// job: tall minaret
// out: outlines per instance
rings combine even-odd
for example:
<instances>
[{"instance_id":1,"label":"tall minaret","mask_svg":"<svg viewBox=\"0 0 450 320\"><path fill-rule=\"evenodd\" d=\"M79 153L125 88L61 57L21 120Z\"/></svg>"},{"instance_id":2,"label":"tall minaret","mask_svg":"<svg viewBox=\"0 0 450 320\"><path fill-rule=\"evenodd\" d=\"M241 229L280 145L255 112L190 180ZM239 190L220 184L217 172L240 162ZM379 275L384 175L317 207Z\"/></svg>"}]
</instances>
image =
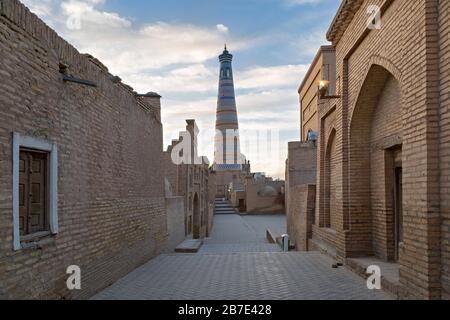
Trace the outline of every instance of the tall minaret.
<instances>
[{"instance_id":1,"label":"tall minaret","mask_svg":"<svg viewBox=\"0 0 450 320\"><path fill-rule=\"evenodd\" d=\"M220 72L219 89L216 118L216 129L214 167L215 171L228 170L242 170L241 159L238 118L237 113L232 66L232 61L233 57L228 51L226 45L224 51L219 57L220 63Z\"/></svg>"}]
</instances>

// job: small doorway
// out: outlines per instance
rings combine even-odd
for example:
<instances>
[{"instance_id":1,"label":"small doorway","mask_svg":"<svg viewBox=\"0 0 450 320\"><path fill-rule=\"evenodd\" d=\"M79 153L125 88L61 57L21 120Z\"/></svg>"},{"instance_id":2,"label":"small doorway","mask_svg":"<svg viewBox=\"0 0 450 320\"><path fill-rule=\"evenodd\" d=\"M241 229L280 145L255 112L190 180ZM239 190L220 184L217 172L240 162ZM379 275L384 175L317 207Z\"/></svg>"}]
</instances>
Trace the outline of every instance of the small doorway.
<instances>
[{"instance_id":1,"label":"small doorway","mask_svg":"<svg viewBox=\"0 0 450 320\"><path fill-rule=\"evenodd\" d=\"M245 200L246 199L239 199L239 212L244 213L246 211Z\"/></svg>"},{"instance_id":2,"label":"small doorway","mask_svg":"<svg viewBox=\"0 0 450 320\"><path fill-rule=\"evenodd\" d=\"M399 251L400 247L403 242L403 180L402 157L402 149L398 149L394 151L394 208L394 213L395 251L395 261L399 261Z\"/></svg>"},{"instance_id":3,"label":"small doorway","mask_svg":"<svg viewBox=\"0 0 450 320\"><path fill-rule=\"evenodd\" d=\"M200 209L199 198L197 194L196 193L194 197L193 208L193 238L196 239L200 239L201 237L201 214Z\"/></svg>"}]
</instances>

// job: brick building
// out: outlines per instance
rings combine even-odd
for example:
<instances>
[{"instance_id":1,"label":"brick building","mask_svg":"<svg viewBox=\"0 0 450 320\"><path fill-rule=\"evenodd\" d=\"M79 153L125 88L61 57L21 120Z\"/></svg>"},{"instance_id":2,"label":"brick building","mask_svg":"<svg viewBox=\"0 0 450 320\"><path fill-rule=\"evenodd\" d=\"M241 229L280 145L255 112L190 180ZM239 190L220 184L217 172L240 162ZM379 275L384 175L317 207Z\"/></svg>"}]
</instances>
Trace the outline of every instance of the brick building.
<instances>
[{"instance_id":1,"label":"brick building","mask_svg":"<svg viewBox=\"0 0 450 320\"><path fill-rule=\"evenodd\" d=\"M290 234L296 244L297 249L306 250L307 237L311 236L311 232L297 232L298 221L306 219L307 215L302 212L301 208L315 208L314 204L304 205L299 205L299 199L315 199L315 194L308 191L312 188L305 186L309 185L315 188L317 176L317 146L316 142L317 136L320 132L318 119L319 113L319 97L317 88L320 81L328 81L328 87L327 92L331 93L335 91L336 84L335 77L336 72L335 67L335 49L331 46L321 46L318 51L311 65L301 83L298 90L300 105L300 122L301 140L288 143L288 158L286 161L286 184L285 197L287 220ZM309 195L299 194L299 192L310 192Z\"/></svg>"},{"instance_id":2,"label":"brick building","mask_svg":"<svg viewBox=\"0 0 450 320\"><path fill-rule=\"evenodd\" d=\"M335 52L334 48L331 46L321 46L318 51L300 86L298 91L300 99L300 105L301 141L303 142L308 141L308 134L311 132L319 132L318 121L318 106L317 83L320 81L329 81L328 91L329 93L334 92L336 87L335 78L336 71Z\"/></svg>"},{"instance_id":3,"label":"brick building","mask_svg":"<svg viewBox=\"0 0 450 320\"><path fill-rule=\"evenodd\" d=\"M327 97L328 93L320 100L318 122L320 134L318 145L318 167L316 215L312 225L312 238L307 248L325 250L352 267L365 261L387 267L391 271L383 274L383 281L402 298L450 299L450 186L449 182L450 136L450 75L448 34L450 27L450 2L433 0L408 1L404 0L344 0L327 34L328 39L336 50L336 93L339 97ZM372 22L370 14L377 5L380 9L381 25L368 29L368 21Z\"/></svg>"},{"instance_id":4,"label":"brick building","mask_svg":"<svg viewBox=\"0 0 450 320\"><path fill-rule=\"evenodd\" d=\"M197 138L199 131L195 120L186 120L187 124L186 131L180 133L179 139L172 142L172 144L164 154L164 164L165 176L169 184L169 188L173 196L180 196L184 198L184 214L185 236L192 236L196 239L203 238L209 235L212 227L213 219L213 204L214 198L210 198L209 174L210 176L209 163L208 157L198 157L197 148ZM174 162L173 157L181 157Z\"/></svg>"},{"instance_id":5,"label":"brick building","mask_svg":"<svg viewBox=\"0 0 450 320\"><path fill-rule=\"evenodd\" d=\"M55 299L88 298L159 253L165 244L167 234L162 161L163 154L159 96L153 94L140 96L114 76L99 61L88 55L80 54L17 0L0 0L0 253L0 298L15 299ZM66 269L74 264L81 268L82 290L69 291L66 286Z\"/></svg>"}]
</instances>

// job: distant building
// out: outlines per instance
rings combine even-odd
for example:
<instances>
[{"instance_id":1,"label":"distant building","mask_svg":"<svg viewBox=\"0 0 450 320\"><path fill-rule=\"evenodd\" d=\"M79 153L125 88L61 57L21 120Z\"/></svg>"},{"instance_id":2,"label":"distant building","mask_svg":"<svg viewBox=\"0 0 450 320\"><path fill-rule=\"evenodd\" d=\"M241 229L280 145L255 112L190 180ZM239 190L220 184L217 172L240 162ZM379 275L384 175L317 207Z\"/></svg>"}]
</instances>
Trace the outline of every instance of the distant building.
<instances>
[{"instance_id":1,"label":"distant building","mask_svg":"<svg viewBox=\"0 0 450 320\"><path fill-rule=\"evenodd\" d=\"M185 132L181 132L178 140L174 140L165 153L165 159L164 163L166 180L167 182L166 193L169 198L180 197L184 198L184 212L183 214L184 236L191 236L196 239L203 238L209 235L211 231L213 219L213 205L214 198L211 199L209 195L210 190L209 181L209 160L205 157L198 157L197 137L199 130L195 120L186 120L187 124ZM180 156L183 160L183 164L178 164L174 163L173 156ZM168 214L180 214L178 213L168 212ZM174 218L174 222L181 220ZM179 234L177 239L180 239Z\"/></svg>"}]
</instances>

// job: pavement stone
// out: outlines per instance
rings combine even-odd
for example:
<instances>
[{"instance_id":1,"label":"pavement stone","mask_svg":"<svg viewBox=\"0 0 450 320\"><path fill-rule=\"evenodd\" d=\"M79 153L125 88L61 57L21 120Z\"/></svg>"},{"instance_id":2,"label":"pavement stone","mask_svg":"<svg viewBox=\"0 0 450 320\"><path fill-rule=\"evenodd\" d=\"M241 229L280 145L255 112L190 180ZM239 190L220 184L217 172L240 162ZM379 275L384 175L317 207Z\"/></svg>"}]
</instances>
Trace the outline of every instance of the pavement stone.
<instances>
[{"instance_id":1,"label":"pavement stone","mask_svg":"<svg viewBox=\"0 0 450 320\"><path fill-rule=\"evenodd\" d=\"M296 252L283 253L278 245L266 243L265 228L269 227L281 231L285 228L285 216L256 216L222 215L216 216L211 238L206 239L198 254L163 254L137 269L95 296L93 300L259 300L376 300L393 299L393 297L382 291L369 291L364 280L345 268L332 269L333 260L317 252L300 253Z\"/></svg>"}]
</instances>

